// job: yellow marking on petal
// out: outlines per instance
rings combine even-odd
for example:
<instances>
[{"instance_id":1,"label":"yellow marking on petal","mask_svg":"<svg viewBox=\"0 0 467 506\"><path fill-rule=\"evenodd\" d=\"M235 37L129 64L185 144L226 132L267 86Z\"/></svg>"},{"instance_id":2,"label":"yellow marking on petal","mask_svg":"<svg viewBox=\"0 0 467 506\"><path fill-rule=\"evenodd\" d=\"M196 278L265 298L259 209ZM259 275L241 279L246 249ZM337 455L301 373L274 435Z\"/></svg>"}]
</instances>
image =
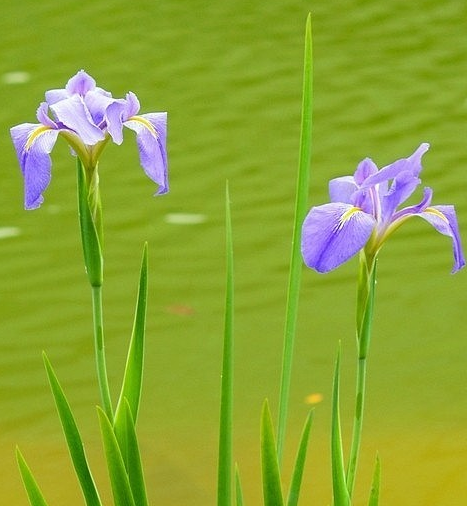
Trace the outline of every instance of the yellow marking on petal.
<instances>
[{"instance_id":1,"label":"yellow marking on petal","mask_svg":"<svg viewBox=\"0 0 467 506\"><path fill-rule=\"evenodd\" d=\"M140 116L132 116L126 121L135 121L140 123L144 125L153 135L157 136L157 133L154 127L149 121L144 118Z\"/></svg>"},{"instance_id":2,"label":"yellow marking on petal","mask_svg":"<svg viewBox=\"0 0 467 506\"><path fill-rule=\"evenodd\" d=\"M43 125L41 125L32 132L29 136L25 146L25 150L28 150L37 138L38 137L45 132L52 129L51 127Z\"/></svg>"},{"instance_id":3,"label":"yellow marking on petal","mask_svg":"<svg viewBox=\"0 0 467 506\"><path fill-rule=\"evenodd\" d=\"M427 207L424 211L435 215L442 219L444 222L449 223L449 222L445 215L440 211L436 209L431 207Z\"/></svg>"},{"instance_id":4,"label":"yellow marking on petal","mask_svg":"<svg viewBox=\"0 0 467 506\"><path fill-rule=\"evenodd\" d=\"M344 226L347 221L349 221L354 214L361 211L361 209L357 207L353 207L349 209L340 217L339 222L337 228L340 229Z\"/></svg>"}]
</instances>

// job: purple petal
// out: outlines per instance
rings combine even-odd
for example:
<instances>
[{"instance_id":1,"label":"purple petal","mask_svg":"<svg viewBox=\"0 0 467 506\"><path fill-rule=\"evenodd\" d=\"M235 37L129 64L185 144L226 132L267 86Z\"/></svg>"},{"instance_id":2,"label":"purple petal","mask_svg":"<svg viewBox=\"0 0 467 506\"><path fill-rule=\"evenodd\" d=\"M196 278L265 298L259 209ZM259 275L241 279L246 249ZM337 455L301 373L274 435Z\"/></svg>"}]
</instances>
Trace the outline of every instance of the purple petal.
<instances>
[{"instance_id":1,"label":"purple petal","mask_svg":"<svg viewBox=\"0 0 467 506\"><path fill-rule=\"evenodd\" d=\"M50 153L56 141L59 131L40 124L39 125L29 124L23 124L12 128L10 131L24 178L25 190L25 209L34 209L40 206L43 201L42 193L47 187L50 181L51 175L51 162Z\"/></svg>"},{"instance_id":2,"label":"purple petal","mask_svg":"<svg viewBox=\"0 0 467 506\"><path fill-rule=\"evenodd\" d=\"M429 148L429 143L422 143L413 154L406 158L400 159L384 167L375 174L366 179L366 180L362 186L372 186L379 183L393 179L398 176L401 172L408 171L414 176L417 177L422 170L421 159L423 155Z\"/></svg>"},{"instance_id":3,"label":"purple petal","mask_svg":"<svg viewBox=\"0 0 467 506\"><path fill-rule=\"evenodd\" d=\"M76 94L83 96L96 88L96 83L94 79L90 76L83 70L80 70L76 75L70 78L66 86L66 90L70 96Z\"/></svg>"},{"instance_id":4,"label":"purple petal","mask_svg":"<svg viewBox=\"0 0 467 506\"><path fill-rule=\"evenodd\" d=\"M362 185L367 178L377 173L378 169L375 163L369 158L366 158L360 162L354 174L354 179L358 185Z\"/></svg>"},{"instance_id":5,"label":"purple petal","mask_svg":"<svg viewBox=\"0 0 467 506\"><path fill-rule=\"evenodd\" d=\"M157 194L162 194L168 192L168 174L166 144L166 133L167 113L151 113L138 116L132 116L129 120L124 122L125 126L136 132L140 161L143 168L148 177L158 184L159 188Z\"/></svg>"},{"instance_id":6,"label":"purple petal","mask_svg":"<svg viewBox=\"0 0 467 506\"><path fill-rule=\"evenodd\" d=\"M465 260L462 247L456 214L454 206L450 205L441 205L437 206L428 207L422 212L417 215L431 224L436 230L442 234L452 238L454 261L454 265L452 271L454 273L461 269L465 264Z\"/></svg>"},{"instance_id":7,"label":"purple petal","mask_svg":"<svg viewBox=\"0 0 467 506\"><path fill-rule=\"evenodd\" d=\"M352 176L345 176L332 179L329 183L329 193L331 202L351 203L351 197L358 188L357 184Z\"/></svg>"},{"instance_id":8,"label":"purple petal","mask_svg":"<svg viewBox=\"0 0 467 506\"><path fill-rule=\"evenodd\" d=\"M409 198L420 183L420 179L408 171L404 171L397 176L393 181L388 191L380 197L381 207L381 224L386 224L391 220L399 205Z\"/></svg>"},{"instance_id":9,"label":"purple petal","mask_svg":"<svg viewBox=\"0 0 467 506\"><path fill-rule=\"evenodd\" d=\"M376 222L372 216L349 204L337 203L331 203L312 208L304 221L302 229L302 255L307 266L321 273L329 272L349 259L365 246L375 226Z\"/></svg>"},{"instance_id":10,"label":"purple petal","mask_svg":"<svg viewBox=\"0 0 467 506\"><path fill-rule=\"evenodd\" d=\"M50 107L56 117L63 125L77 133L85 145L93 145L105 138L104 132L94 124L91 116L80 97L74 96L51 105Z\"/></svg>"},{"instance_id":11,"label":"purple petal","mask_svg":"<svg viewBox=\"0 0 467 506\"><path fill-rule=\"evenodd\" d=\"M134 116L138 113L140 106L138 99L132 92L127 94L126 99L116 100L107 107L105 119L107 125L107 129L113 140L116 144L121 144L123 140L123 123L133 116Z\"/></svg>"}]
</instances>

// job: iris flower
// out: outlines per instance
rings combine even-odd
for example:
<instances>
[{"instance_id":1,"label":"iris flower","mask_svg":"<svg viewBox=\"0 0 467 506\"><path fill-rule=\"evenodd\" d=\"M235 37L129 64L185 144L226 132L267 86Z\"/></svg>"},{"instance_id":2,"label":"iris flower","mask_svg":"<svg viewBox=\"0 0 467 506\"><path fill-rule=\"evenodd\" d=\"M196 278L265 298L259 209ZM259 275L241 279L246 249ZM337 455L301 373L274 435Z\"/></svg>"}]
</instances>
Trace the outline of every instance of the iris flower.
<instances>
[{"instance_id":1,"label":"iris flower","mask_svg":"<svg viewBox=\"0 0 467 506\"><path fill-rule=\"evenodd\" d=\"M167 114L163 112L138 115L140 104L134 93L130 92L124 98L116 99L108 92L97 86L95 80L82 70L69 80L65 88L50 90L45 93L45 102L41 103L37 111L38 124L24 123L11 128L11 135L25 182L25 209L33 209L39 207L43 201L42 194L50 183L51 175L51 161L50 154L59 135L66 139L75 155L79 157L88 174L92 174L97 167L98 159L106 143L110 140L117 144L121 144L123 139L123 126L135 131L141 165L148 177L158 184L158 194L168 192L166 140L166 130Z\"/></svg>"},{"instance_id":2,"label":"iris flower","mask_svg":"<svg viewBox=\"0 0 467 506\"><path fill-rule=\"evenodd\" d=\"M373 161L367 158L360 162L353 176L339 177L330 181L329 190L331 203L313 207L304 220L302 232L302 254L306 265L321 273L325 273L335 269L363 249L368 259L374 259L386 239L403 223L408 219L415 216L421 217L433 226L440 233L452 239L454 262L452 272L456 272L465 265L455 210L452 205L431 205L432 189L425 187L422 200L418 204L400 208L403 203L410 197L421 182L419 176L422 169L421 159L430 146L424 142L411 156L399 160L379 170Z\"/></svg>"}]
</instances>

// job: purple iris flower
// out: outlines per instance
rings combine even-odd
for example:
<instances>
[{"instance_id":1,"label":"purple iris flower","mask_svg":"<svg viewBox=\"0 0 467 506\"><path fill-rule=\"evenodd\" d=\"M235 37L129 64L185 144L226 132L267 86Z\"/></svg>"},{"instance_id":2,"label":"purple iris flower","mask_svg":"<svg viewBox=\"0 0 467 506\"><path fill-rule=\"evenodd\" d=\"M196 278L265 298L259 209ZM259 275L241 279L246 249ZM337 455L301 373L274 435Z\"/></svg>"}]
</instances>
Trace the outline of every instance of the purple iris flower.
<instances>
[{"instance_id":1,"label":"purple iris flower","mask_svg":"<svg viewBox=\"0 0 467 506\"><path fill-rule=\"evenodd\" d=\"M360 162L353 176L340 177L330 181L329 188L331 203L313 207L304 220L302 232L302 254L306 265L321 273L326 273L338 267L364 248L367 258L374 259L387 237L409 218L419 216L428 222L441 234L451 237L453 246L454 262L452 272L456 272L465 265L455 210L452 205L431 206L432 192L431 188L425 188L423 197L420 203L399 209L400 205L410 197L420 183L419 175L422 169L421 159L430 146L424 142L411 156L399 160L379 170L373 161L367 158Z\"/></svg>"},{"instance_id":2,"label":"purple iris flower","mask_svg":"<svg viewBox=\"0 0 467 506\"><path fill-rule=\"evenodd\" d=\"M33 209L39 207L43 201L42 194L49 184L51 177L51 162L50 153L59 135L65 138L75 155L79 157L87 172L91 173L96 169L99 157L105 144L111 139L116 145L123 142L123 126L135 131L141 164L148 177L158 184L158 195L168 192L166 136L167 113L163 112L138 115L140 105L136 96L130 91L124 99L116 99L108 92L96 86L95 80L82 70L68 81L65 89L50 90L45 93L45 102L41 103L37 111L38 124L24 123L11 128L11 134L25 183L25 209Z\"/></svg>"}]
</instances>

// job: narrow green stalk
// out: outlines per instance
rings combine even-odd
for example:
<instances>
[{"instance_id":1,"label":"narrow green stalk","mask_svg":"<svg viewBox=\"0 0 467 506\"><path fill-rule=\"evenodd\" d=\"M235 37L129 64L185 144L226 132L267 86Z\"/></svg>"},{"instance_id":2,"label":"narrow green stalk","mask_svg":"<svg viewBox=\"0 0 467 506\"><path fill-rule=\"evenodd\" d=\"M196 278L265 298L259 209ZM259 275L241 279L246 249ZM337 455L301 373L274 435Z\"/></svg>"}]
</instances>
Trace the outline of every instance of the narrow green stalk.
<instances>
[{"instance_id":1,"label":"narrow green stalk","mask_svg":"<svg viewBox=\"0 0 467 506\"><path fill-rule=\"evenodd\" d=\"M354 421L349 460L346 479L349 496L352 497L354 487L362 434L366 381L367 357L370 342L376 280L376 258L372 256L367 257L365 251L362 251L360 255L360 270L358 282L357 299L357 338L358 356L356 380L356 391Z\"/></svg>"},{"instance_id":2,"label":"narrow green stalk","mask_svg":"<svg viewBox=\"0 0 467 506\"><path fill-rule=\"evenodd\" d=\"M306 214L308 205L309 171L311 156L312 104L312 46L311 15L308 15L306 26L304 58L303 89L301 127L299 155L299 163L293 231L289 279L287 298L281 377L279 400L279 412L277 436L277 450L279 461L281 461L285 436L287 417L294 344L298 309L299 293L302 264L301 251L301 227Z\"/></svg>"},{"instance_id":3,"label":"narrow green stalk","mask_svg":"<svg viewBox=\"0 0 467 506\"><path fill-rule=\"evenodd\" d=\"M233 398L234 340L233 328L234 314L234 280L232 229L228 185L226 189L226 287L223 356L221 391L220 426L219 433L218 476L217 506L231 506L232 502L232 454Z\"/></svg>"},{"instance_id":4,"label":"narrow green stalk","mask_svg":"<svg viewBox=\"0 0 467 506\"><path fill-rule=\"evenodd\" d=\"M109 420L113 421L113 411L108 382L106 364L104 339L103 326L102 299L102 286L92 286L92 293L93 320L94 330L94 337L95 353L97 372L98 381L102 405L104 411L109 419Z\"/></svg>"}]
</instances>

